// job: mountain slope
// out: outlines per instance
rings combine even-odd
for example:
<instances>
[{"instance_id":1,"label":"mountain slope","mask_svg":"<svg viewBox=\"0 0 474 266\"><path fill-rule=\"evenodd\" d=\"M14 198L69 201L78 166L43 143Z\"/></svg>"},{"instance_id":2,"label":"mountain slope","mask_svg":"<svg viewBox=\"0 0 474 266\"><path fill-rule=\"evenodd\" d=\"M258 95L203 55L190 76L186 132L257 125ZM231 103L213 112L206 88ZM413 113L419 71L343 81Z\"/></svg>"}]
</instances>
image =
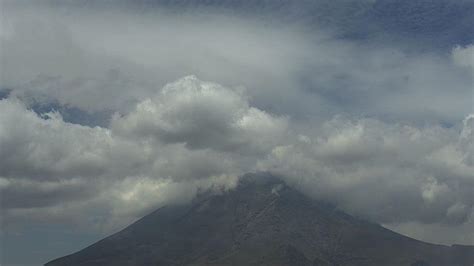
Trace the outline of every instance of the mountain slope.
<instances>
[{"instance_id":1,"label":"mountain slope","mask_svg":"<svg viewBox=\"0 0 474 266\"><path fill-rule=\"evenodd\" d=\"M70 265L200 265L453 265L474 265L474 247L432 245L400 235L375 224L358 219L339 211L327 204L314 201L284 184L276 178L248 176L243 178L236 189L222 194L203 197L188 205L163 207L148 215L125 229L74 254L47 263L48 266Z\"/></svg>"}]
</instances>

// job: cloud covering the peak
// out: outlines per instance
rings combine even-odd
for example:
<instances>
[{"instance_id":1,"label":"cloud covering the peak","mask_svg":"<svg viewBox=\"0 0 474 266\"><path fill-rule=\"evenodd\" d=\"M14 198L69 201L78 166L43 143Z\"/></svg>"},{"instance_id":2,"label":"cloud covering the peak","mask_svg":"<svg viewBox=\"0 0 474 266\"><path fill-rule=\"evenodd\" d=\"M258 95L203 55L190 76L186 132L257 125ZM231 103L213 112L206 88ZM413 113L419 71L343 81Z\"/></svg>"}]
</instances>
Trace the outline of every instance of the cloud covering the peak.
<instances>
[{"instance_id":1,"label":"cloud covering the peak","mask_svg":"<svg viewBox=\"0 0 474 266\"><path fill-rule=\"evenodd\" d=\"M464 119L460 128L447 128L435 125L423 126L384 122L373 118L353 119L337 116L322 124L320 128L298 130L298 122L252 107L244 89L227 87L188 76L167 85L155 95L140 102L127 114L114 114L109 127L89 127L65 122L58 113L37 114L16 98L7 98L0 101L0 142L2 162L0 166L1 186L6 225L21 218L44 217L64 219L69 215L107 210L98 226L117 226L159 205L190 200L198 190L211 188L228 189L234 185L238 176L251 171L266 171L282 177L290 184L313 197L333 202L346 211L386 224L413 222L457 225L470 222L473 213L474 173L473 149L474 115L469 115Z\"/></svg>"}]
</instances>

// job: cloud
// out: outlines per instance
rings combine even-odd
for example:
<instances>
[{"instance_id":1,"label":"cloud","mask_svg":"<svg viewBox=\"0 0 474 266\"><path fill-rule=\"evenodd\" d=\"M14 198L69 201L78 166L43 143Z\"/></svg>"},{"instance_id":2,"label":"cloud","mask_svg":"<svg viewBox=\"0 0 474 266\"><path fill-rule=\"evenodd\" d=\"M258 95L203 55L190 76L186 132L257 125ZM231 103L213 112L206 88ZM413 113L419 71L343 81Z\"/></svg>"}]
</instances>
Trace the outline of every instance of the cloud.
<instances>
[{"instance_id":1,"label":"cloud","mask_svg":"<svg viewBox=\"0 0 474 266\"><path fill-rule=\"evenodd\" d=\"M88 127L64 123L58 113L51 113L43 114L43 119L32 111L28 110L23 104L16 100L5 99L0 102L1 113L0 118L2 124L0 137L1 149L0 154L3 159L1 163L1 175L7 177L11 176L26 177L30 176L44 180L58 178L66 174L72 176L97 176L104 172L103 159L110 146L114 145L113 140L105 129Z\"/></svg>"},{"instance_id":2,"label":"cloud","mask_svg":"<svg viewBox=\"0 0 474 266\"><path fill-rule=\"evenodd\" d=\"M342 209L364 217L384 223L401 223L415 221L423 223L460 224L467 222L473 211L474 173L472 158L474 151L472 147L472 116L468 116L464 121L462 131L435 126L417 127L395 123L388 124L375 119L362 119L356 120L337 117L325 123L321 130L292 143L275 147L266 159L259 161L259 169L273 172L281 176L296 187L313 197L337 203Z\"/></svg>"},{"instance_id":3,"label":"cloud","mask_svg":"<svg viewBox=\"0 0 474 266\"><path fill-rule=\"evenodd\" d=\"M472 74L458 65L449 57L433 52L426 46L427 52L417 53L408 52L397 43L374 44L337 38L338 34L321 25L309 25L303 19L283 24L260 18L243 18L234 14L217 14L207 10L182 12L178 15L163 9L154 9L148 13L138 13L136 9L108 8L101 11L80 7L40 4L16 4L12 2L4 6L8 10L2 18L2 47L10 53L1 53L2 75L2 86L27 102L51 102L93 113L104 111L127 113L139 102L152 96L168 82L190 74L228 86L242 85L247 88L253 105L261 110L302 120L312 119L317 124L339 113L375 116L385 119L413 121L417 123L440 121L446 124L453 124L472 110L472 99L464 97L472 91Z\"/></svg>"},{"instance_id":4,"label":"cloud","mask_svg":"<svg viewBox=\"0 0 474 266\"><path fill-rule=\"evenodd\" d=\"M471 216L466 223L456 226L436 223L428 224L417 222L412 222L392 224L384 225L390 229L412 237L416 239L422 239L431 243L448 244L448 245L453 243L471 245L474 241L474 235L471 230L474 226L474 218Z\"/></svg>"},{"instance_id":5,"label":"cloud","mask_svg":"<svg viewBox=\"0 0 474 266\"><path fill-rule=\"evenodd\" d=\"M9 98L0 101L0 155L2 159L0 163L0 174L2 197L2 207L8 208L23 208L42 207L80 200L93 196L106 186L106 179L113 177L119 179L132 173L136 174L147 161L147 154L135 144L113 137L108 129L97 127L92 128L64 122L58 113L47 113L40 116L15 99Z\"/></svg>"},{"instance_id":6,"label":"cloud","mask_svg":"<svg viewBox=\"0 0 474 266\"><path fill-rule=\"evenodd\" d=\"M7 98L0 101L0 145L3 159L0 169L2 194L9 219L24 217L42 217L49 213L51 219L64 219L85 212L100 217L98 224L107 228L139 216L155 207L166 203L187 201L201 189L218 188L231 189L239 175L256 170L267 171L280 176L297 188L314 197L332 202L347 211L385 224L416 223L464 224L470 219L474 204L471 196L474 191L472 135L473 129L472 114L464 119L461 129L429 125L421 127L407 124L383 122L377 119L354 119L338 116L311 130L298 126L298 122L266 112L251 106L245 89L225 87L215 83L202 81L191 75L167 85L155 95L139 103L128 113L114 116L109 128L84 126L64 122L58 113L36 114L17 99Z\"/></svg>"},{"instance_id":7,"label":"cloud","mask_svg":"<svg viewBox=\"0 0 474 266\"><path fill-rule=\"evenodd\" d=\"M238 176L255 169L255 159L271 150L282 138L287 130L287 119L269 114L250 105L244 90L226 88L214 83L202 81L193 76L189 76L168 85L156 95L141 102L130 113L115 116L109 128L84 126L65 122L59 114L54 112L37 114L14 96L0 101L0 157L4 158L0 163L0 188L8 219L26 213L35 216L50 212L67 216L77 216L71 210L91 212L106 206L111 207L109 220L116 220L116 212L126 221L139 216L151 208L170 202L174 203L189 200L201 189L233 187Z\"/></svg>"},{"instance_id":8,"label":"cloud","mask_svg":"<svg viewBox=\"0 0 474 266\"><path fill-rule=\"evenodd\" d=\"M453 49L452 52L452 57L454 61L457 65L470 67L474 69L474 45L467 45L469 46L462 47L458 46Z\"/></svg>"},{"instance_id":9,"label":"cloud","mask_svg":"<svg viewBox=\"0 0 474 266\"><path fill-rule=\"evenodd\" d=\"M204 149L208 148L220 151L232 151L241 153L254 152L265 152L282 138L287 129L287 118L273 116L262 110L249 106L248 99L240 92L226 88L215 83L203 82L191 75L176 82L166 85L162 91L151 99L146 100L137 105L136 109L122 117L116 116L112 121L111 127L118 134L124 134L128 136L137 136L145 139L150 138L169 143L184 143L189 149Z\"/></svg>"}]
</instances>

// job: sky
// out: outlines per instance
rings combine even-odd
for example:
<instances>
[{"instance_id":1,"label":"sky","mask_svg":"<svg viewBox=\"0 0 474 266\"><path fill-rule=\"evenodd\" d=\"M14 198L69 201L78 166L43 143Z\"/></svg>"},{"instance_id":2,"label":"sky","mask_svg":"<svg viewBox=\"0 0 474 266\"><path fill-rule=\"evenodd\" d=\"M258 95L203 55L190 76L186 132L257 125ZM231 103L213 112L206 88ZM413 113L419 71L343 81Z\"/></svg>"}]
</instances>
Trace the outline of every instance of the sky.
<instances>
[{"instance_id":1,"label":"sky","mask_svg":"<svg viewBox=\"0 0 474 266\"><path fill-rule=\"evenodd\" d=\"M310 197L331 202L346 212L381 224L400 233L425 241L444 244L474 244L474 33L472 29L474 2L470 0L450 1L406 0L274 1L114 1L2 1L0 11L0 196L1 203L0 260L2 265L38 265L78 250L118 230L163 205L189 202L198 192L232 190L241 175L251 172L268 172L281 178Z\"/></svg>"}]
</instances>

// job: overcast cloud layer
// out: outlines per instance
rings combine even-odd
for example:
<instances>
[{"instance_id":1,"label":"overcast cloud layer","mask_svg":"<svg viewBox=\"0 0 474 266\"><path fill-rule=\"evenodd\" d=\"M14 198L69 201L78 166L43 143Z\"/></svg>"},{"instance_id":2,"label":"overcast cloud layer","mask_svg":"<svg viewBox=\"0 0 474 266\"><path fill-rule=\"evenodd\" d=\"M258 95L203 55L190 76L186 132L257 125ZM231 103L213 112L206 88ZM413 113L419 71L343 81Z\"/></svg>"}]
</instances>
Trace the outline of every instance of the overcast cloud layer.
<instances>
[{"instance_id":1,"label":"overcast cloud layer","mask_svg":"<svg viewBox=\"0 0 474 266\"><path fill-rule=\"evenodd\" d=\"M312 197L329 201L349 212L418 238L439 243L474 243L474 101L473 97L474 45L454 45L444 52L428 47L422 52L407 52L397 43L363 43L336 37L335 32L322 27L309 29L300 21L279 26L262 19L244 20L237 16L198 12L171 13L161 10L144 14L118 9L90 9L68 5L34 5L21 2L4 2L0 30L1 45L0 130L0 184L3 238L28 240L29 227L59 225L98 235L110 233L160 206L190 201L199 191L210 190L217 192L232 188L241 174L258 171L271 172ZM3 249L16 253L4 240Z\"/></svg>"}]
</instances>

